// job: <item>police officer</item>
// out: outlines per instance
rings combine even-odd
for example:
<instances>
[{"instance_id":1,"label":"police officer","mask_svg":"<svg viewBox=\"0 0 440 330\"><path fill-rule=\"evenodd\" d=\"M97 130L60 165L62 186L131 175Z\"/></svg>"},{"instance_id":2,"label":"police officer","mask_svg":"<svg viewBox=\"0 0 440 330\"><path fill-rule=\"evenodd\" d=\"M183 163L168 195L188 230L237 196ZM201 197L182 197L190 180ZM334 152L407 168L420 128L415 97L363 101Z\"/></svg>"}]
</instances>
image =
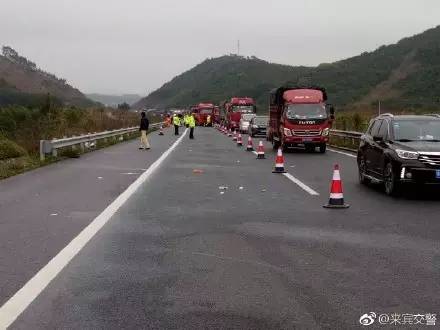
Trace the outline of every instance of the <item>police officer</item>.
<instances>
[{"instance_id":1,"label":"police officer","mask_svg":"<svg viewBox=\"0 0 440 330\"><path fill-rule=\"evenodd\" d=\"M189 139L194 139L194 129L196 125L196 123L195 119L194 114L192 114L188 116L188 125L190 129Z\"/></svg>"},{"instance_id":2,"label":"police officer","mask_svg":"<svg viewBox=\"0 0 440 330\"><path fill-rule=\"evenodd\" d=\"M176 114L174 114L173 117L173 123L175 130L175 135L179 135L179 127L181 124L181 122L179 116Z\"/></svg>"}]
</instances>

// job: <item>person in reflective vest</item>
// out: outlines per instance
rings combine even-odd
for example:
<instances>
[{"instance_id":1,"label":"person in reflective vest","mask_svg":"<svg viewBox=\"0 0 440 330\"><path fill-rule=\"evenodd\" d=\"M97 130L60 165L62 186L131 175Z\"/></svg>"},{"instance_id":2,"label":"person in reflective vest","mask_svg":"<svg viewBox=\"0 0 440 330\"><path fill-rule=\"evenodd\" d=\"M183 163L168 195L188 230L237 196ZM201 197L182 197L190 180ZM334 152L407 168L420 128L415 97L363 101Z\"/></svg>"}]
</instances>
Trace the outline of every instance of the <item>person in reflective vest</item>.
<instances>
[{"instance_id":1,"label":"person in reflective vest","mask_svg":"<svg viewBox=\"0 0 440 330\"><path fill-rule=\"evenodd\" d=\"M207 118L207 122L206 120L207 126L211 126L211 115L208 115Z\"/></svg>"},{"instance_id":2,"label":"person in reflective vest","mask_svg":"<svg viewBox=\"0 0 440 330\"><path fill-rule=\"evenodd\" d=\"M180 118L179 118L177 114L174 114L173 117L173 123L175 130L175 135L179 135L179 127L181 124Z\"/></svg>"},{"instance_id":3,"label":"person in reflective vest","mask_svg":"<svg viewBox=\"0 0 440 330\"><path fill-rule=\"evenodd\" d=\"M188 125L190 129L189 139L194 139L194 129L196 125L196 123L195 119L194 114L192 114L188 116Z\"/></svg>"},{"instance_id":4,"label":"person in reflective vest","mask_svg":"<svg viewBox=\"0 0 440 330\"><path fill-rule=\"evenodd\" d=\"M187 128L189 127L189 120L190 114L185 113L187 114L184 115L184 123Z\"/></svg>"}]
</instances>

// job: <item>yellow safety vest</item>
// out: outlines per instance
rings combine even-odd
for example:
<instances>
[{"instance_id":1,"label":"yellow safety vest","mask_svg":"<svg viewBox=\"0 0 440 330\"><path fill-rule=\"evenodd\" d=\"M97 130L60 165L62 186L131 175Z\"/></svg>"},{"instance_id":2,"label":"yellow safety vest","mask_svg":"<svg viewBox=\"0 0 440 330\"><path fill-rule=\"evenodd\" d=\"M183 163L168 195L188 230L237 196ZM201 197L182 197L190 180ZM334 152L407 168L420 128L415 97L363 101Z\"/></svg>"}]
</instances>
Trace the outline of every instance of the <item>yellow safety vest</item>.
<instances>
[{"instance_id":1,"label":"yellow safety vest","mask_svg":"<svg viewBox=\"0 0 440 330\"><path fill-rule=\"evenodd\" d=\"M190 128L194 128L196 125L195 120L193 116L189 116L188 120L188 124Z\"/></svg>"},{"instance_id":2,"label":"yellow safety vest","mask_svg":"<svg viewBox=\"0 0 440 330\"><path fill-rule=\"evenodd\" d=\"M180 126L180 119L177 115L173 117L173 124L179 126Z\"/></svg>"}]
</instances>

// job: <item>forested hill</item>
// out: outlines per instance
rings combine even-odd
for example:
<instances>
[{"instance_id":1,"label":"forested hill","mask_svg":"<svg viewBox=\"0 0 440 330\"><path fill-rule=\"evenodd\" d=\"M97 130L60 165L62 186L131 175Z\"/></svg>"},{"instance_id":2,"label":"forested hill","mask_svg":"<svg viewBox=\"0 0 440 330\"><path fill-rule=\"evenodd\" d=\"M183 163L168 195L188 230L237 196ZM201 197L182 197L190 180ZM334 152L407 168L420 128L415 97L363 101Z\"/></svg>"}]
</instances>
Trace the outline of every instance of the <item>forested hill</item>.
<instances>
[{"instance_id":1,"label":"forested hill","mask_svg":"<svg viewBox=\"0 0 440 330\"><path fill-rule=\"evenodd\" d=\"M254 57L225 56L206 60L192 69L178 76L135 104L135 106L161 108L187 106L202 101L212 101L217 103L236 95L255 97L260 108L267 108L267 96L270 89L287 83L320 85L327 88L331 102L339 106L351 107L353 106L374 107L379 99L386 108L428 108L432 110L440 110L440 26L414 36L403 39L396 44L381 47L371 52L366 52L354 57L332 63L327 63L314 67L298 67L269 63Z\"/></svg>"},{"instance_id":2,"label":"forested hill","mask_svg":"<svg viewBox=\"0 0 440 330\"><path fill-rule=\"evenodd\" d=\"M77 89L71 86L63 79L59 78L52 74L39 69L36 64L20 55L13 49L9 47L3 47L0 57L0 105L14 104L27 105L38 104L48 93L59 101L67 105L88 106L96 104L89 99Z\"/></svg>"}]
</instances>

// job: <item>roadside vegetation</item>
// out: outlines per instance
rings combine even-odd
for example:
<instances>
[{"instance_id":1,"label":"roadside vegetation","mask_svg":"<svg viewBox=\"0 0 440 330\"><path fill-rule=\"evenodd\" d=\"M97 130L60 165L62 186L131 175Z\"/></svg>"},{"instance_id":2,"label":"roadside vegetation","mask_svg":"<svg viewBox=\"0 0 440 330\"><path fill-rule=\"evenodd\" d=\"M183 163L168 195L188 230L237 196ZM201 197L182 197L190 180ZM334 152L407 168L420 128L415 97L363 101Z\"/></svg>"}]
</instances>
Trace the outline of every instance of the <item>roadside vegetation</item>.
<instances>
[{"instance_id":1,"label":"roadside vegetation","mask_svg":"<svg viewBox=\"0 0 440 330\"><path fill-rule=\"evenodd\" d=\"M28 107L13 105L0 107L0 179L37 167L46 163L58 160L50 158L42 164L39 160L39 141L43 139L61 138L70 136L128 127L138 125L139 117L137 113L124 110L113 110L101 108L83 109L72 107L64 107L47 96L42 105L38 107ZM78 151L68 149L60 151L59 158L79 156ZM100 143L95 147L99 148L119 142L117 139L113 140Z\"/></svg>"}]
</instances>

